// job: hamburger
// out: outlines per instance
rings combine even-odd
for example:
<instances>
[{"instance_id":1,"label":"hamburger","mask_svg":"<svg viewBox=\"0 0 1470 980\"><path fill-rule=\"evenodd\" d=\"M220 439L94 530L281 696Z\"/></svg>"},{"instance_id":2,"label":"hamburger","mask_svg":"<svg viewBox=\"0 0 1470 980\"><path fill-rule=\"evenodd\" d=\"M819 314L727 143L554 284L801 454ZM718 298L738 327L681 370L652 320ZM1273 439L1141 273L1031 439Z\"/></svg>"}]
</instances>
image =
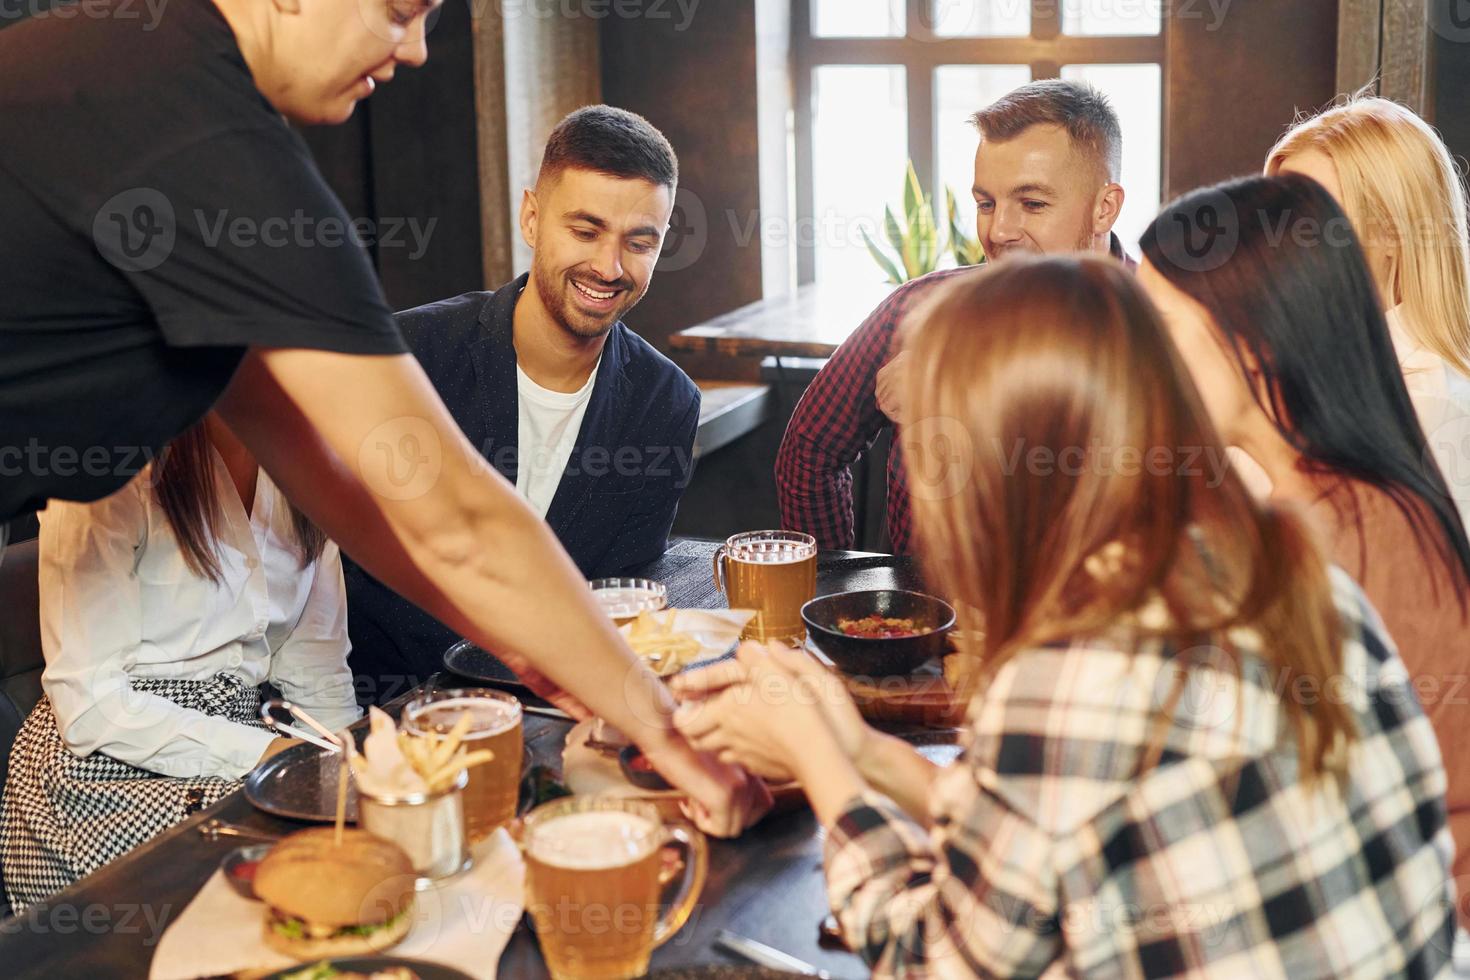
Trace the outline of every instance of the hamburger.
<instances>
[{"instance_id":1,"label":"hamburger","mask_svg":"<svg viewBox=\"0 0 1470 980\"><path fill-rule=\"evenodd\" d=\"M409 858L399 846L362 830L344 829L340 846L334 843L334 829L325 827L300 831L282 839L261 862L254 878L255 895L270 907L264 925L264 939L268 947L299 960L369 954L393 947L407 935L413 923L416 876Z\"/></svg>"}]
</instances>

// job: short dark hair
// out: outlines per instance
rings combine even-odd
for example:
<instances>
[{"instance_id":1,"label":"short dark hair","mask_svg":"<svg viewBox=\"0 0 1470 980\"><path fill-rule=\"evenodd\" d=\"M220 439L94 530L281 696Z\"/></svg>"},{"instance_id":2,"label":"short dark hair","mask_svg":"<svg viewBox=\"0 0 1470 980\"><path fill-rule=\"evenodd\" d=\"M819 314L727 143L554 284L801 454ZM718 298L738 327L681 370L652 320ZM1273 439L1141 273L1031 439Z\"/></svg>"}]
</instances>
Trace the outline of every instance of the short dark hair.
<instances>
[{"instance_id":1,"label":"short dark hair","mask_svg":"<svg viewBox=\"0 0 1470 980\"><path fill-rule=\"evenodd\" d=\"M1065 127L1074 147L1093 160L1110 181L1119 181L1121 173L1122 131L1116 112L1105 95L1087 83L1057 79L1030 82L1006 94L970 118L984 140L1007 141L1035 125L1047 124Z\"/></svg>"},{"instance_id":2,"label":"short dark hair","mask_svg":"<svg viewBox=\"0 0 1470 980\"><path fill-rule=\"evenodd\" d=\"M678 180L678 161L672 146L660 131L641 115L607 105L593 105L576 110L564 118L552 132L546 145L537 179L538 183L557 177L567 168L578 168L626 179L642 179L674 190Z\"/></svg>"}]
</instances>

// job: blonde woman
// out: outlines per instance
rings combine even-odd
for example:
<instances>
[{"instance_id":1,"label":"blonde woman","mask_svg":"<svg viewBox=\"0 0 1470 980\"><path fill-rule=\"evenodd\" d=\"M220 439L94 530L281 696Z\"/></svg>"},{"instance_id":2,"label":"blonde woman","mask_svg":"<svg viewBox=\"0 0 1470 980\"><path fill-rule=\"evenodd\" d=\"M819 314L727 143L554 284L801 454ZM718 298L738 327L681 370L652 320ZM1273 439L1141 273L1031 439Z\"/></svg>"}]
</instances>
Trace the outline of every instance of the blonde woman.
<instances>
[{"instance_id":1,"label":"blonde woman","mask_svg":"<svg viewBox=\"0 0 1470 980\"><path fill-rule=\"evenodd\" d=\"M1223 461L1224 448L1159 317L1128 272L1097 258L1025 258L948 288L906 338L910 449L939 451L962 476L915 492L920 551L935 587L973 611L984 627L963 757L943 770L863 724L845 691L799 652L746 645L736 661L675 681L676 692L695 699L675 719L695 745L772 774L795 773L825 828L828 895L849 943L882 977L1061 976L1324 977L1441 976L1455 930L1443 771L1435 738L1378 616L1349 577L1325 564L1301 518L1251 495Z\"/></svg>"},{"instance_id":2,"label":"blonde woman","mask_svg":"<svg viewBox=\"0 0 1470 980\"><path fill-rule=\"evenodd\" d=\"M1434 130L1410 109L1380 97L1355 97L1295 125L1269 152L1265 173L1299 172L1320 182L1343 207L1363 244L1387 315L1395 350L1419 419L1465 523L1470 525L1470 252L1466 189L1452 157Z\"/></svg>"}]
</instances>

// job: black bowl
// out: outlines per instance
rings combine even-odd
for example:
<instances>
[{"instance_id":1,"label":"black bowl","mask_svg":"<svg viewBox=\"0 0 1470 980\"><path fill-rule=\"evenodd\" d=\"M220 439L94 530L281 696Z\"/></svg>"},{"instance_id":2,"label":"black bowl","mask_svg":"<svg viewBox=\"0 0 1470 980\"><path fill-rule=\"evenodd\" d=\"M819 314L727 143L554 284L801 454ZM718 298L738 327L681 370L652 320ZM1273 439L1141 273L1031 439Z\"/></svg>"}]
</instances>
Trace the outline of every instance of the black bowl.
<instances>
[{"instance_id":1,"label":"black bowl","mask_svg":"<svg viewBox=\"0 0 1470 980\"><path fill-rule=\"evenodd\" d=\"M947 647L946 635L955 626L955 610L944 601L923 593L894 590L840 592L814 599L802 606L801 614L813 643L844 672L857 675L884 676L909 674L933 658L943 655ZM916 627L927 628L929 632L914 636L882 639L849 636L836 629L840 619L860 619L870 615L912 619Z\"/></svg>"}]
</instances>

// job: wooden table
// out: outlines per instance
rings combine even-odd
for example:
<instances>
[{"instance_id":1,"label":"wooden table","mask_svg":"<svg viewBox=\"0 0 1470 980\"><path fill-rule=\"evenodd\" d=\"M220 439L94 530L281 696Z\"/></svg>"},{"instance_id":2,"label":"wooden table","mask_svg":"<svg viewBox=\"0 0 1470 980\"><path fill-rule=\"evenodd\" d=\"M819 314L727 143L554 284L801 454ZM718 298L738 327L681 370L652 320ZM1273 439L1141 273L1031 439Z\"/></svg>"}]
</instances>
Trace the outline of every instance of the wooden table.
<instances>
[{"instance_id":1,"label":"wooden table","mask_svg":"<svg viewBox=\"0 0 1470 980\"><path fill-rule=\"evenodd\" d=\"M146 978L155 944L239 840L206 841L197 831L197 825L212 817L279 835L303 826L257 811L239 791L20 916L0 922L0 975L12 978L104 977ZM781 949L838 977L862 977L868 972L857 956L818 947L818 925L828 911L822 872L822 832L809 810L770 817L735 841L711 841L710 876L691 922L653 956L653 969L740 963L711 944L716 933L724 928ZM824 552L819 563L818 594L861 588L915 587L913 567L903 560ZM681 541L649 569L670 584L670 593L696 594L709 573L713 542ZM500 959L499 976L511 980L548 977L535 939L522 925ZM558 768L568 723L527 715L525 737L536 762Z\"/></svg>"},{"instance_id":2,"label":"wooden table","mask_svg":"<svg viewBox=\"0 0 1470 980\"><path fill-rule=\"evenodd\" d=\"M747 357L830 357L888 295L893 286L874 281L842 284L809 284L784 297L761 300L670 336L669 344L672 350L693 353L715 353Z\"/></svg>"}]
</instances>

